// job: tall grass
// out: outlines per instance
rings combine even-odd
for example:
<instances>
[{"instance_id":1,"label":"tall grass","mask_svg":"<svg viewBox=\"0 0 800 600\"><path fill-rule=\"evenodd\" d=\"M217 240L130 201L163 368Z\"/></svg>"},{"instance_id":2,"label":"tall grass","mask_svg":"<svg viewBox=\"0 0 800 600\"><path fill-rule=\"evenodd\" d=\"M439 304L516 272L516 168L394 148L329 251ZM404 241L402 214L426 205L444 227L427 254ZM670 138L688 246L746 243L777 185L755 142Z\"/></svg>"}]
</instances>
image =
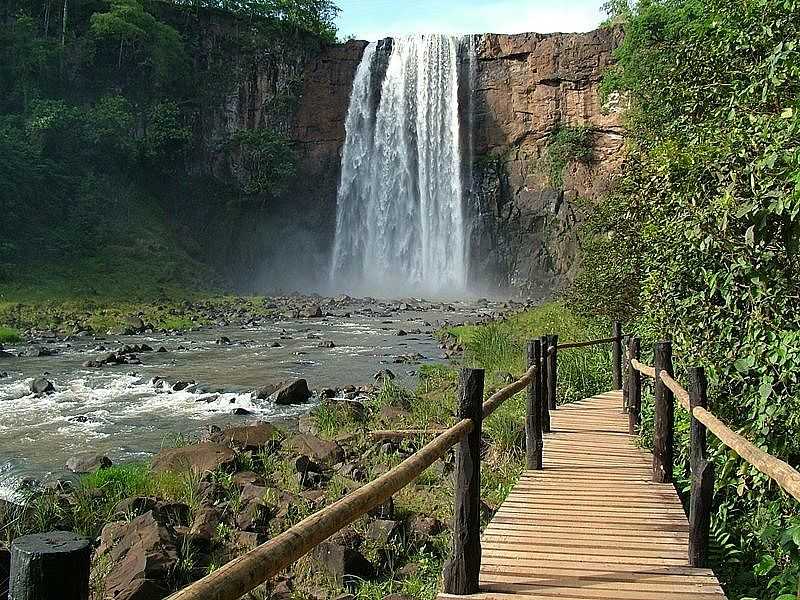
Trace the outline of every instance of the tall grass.
<instances>
[{"instance_id":1,"label":"tall grass","mask_svg":"<svg viewBox=\"0 0 800 600\"><path fill-rule=\"evenodd\" d=\"M526 370L526 349L528 341L537 339L546 334L558 334L560 343L584 341L608 337L610 332L609 324L579 316L559 303L549 303L505 320L484 325L456 327L450 330L465 347L465 361L467 365L482 368L487 371L487 381L495 380L497 374L508 372L518 376ZM571 402L611 388L611 362L610 347L601 346L566 350L558 353L558 401L562 403Z\"/></svg>"},{"instance_id":2,"label":"tall grass","mask_svg":"<svg viewBox=\"0 0 800 600\"><path fill-rule=\"evenodd\" d=\"M21 341L21 337L19 332L15 329L7 327L0 326L0 344L5 343L17 343Z\"/></svg>"}]
</instances>

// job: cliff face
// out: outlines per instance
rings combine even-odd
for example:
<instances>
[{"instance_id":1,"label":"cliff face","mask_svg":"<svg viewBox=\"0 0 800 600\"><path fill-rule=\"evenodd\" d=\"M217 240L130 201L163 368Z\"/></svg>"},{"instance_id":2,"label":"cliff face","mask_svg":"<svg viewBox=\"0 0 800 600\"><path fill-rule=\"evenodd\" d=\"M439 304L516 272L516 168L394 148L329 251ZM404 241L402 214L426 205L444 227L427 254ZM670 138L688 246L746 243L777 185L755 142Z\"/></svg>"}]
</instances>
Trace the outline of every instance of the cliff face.
<instances>
[{"instance_id":1,"label":"cliff face","mask_svg":"<svg viewBox=\"0 0 800 600\"><path fill-rule=\"evenodd\" d=\"M606 191L622 160L623 137L619 113L601 106L599 84L622 34L617 30L603 29L583 34L482 35L478 47L478 66L474 94L475 193L473 201L478 220L472 234L472 271L474 283L493 289L511 287L546 296L572 277L578 265L577 219L576 202L595 200ZM562 181L553 181L548 151L560 129L587 126L591 158L567 161Z\"/></svg>"},{"instance_id":2,"label":"cliff face","mask_svg":"<svg viewBox=\"0 0 800 600\"><path fill-rule=\"evenodd\" d=\"M471 116L474 160L471 201L474 224L471 234L471 277L474 288L500 292L511 287L533 295L547 295L574 275L578 262L576 203L595 199L606 190L622 159L622 132L618 113L602 109L598 85L622 34L616 30L599 30L584 34L483 35L478 38ZM354 76L367 42L354 41L327 48L307 39L278 37L227 54L231 72L221 101L207 104L200 120L205 149L195 164L218 179L237 178L237 157L225 151L224 142L239 128L269 127L283 131L296 143L299 171L288 192L261 205L230 203L205 210L204 229L211 234L201 249L211 262L237 274L234 279L242 288L262 289L317 287L326 280L336 221L336 196L345 131L344 126ZM591 147L590 159L569 161L559 181L553 181L547 151L560 128L586 126ZM239 35L235 23L222 23L212 18L201 26L199 61L212 66L214 53ZM183 211L197 216L198 208L189 201Z\"/></svg>"}]
</instances>

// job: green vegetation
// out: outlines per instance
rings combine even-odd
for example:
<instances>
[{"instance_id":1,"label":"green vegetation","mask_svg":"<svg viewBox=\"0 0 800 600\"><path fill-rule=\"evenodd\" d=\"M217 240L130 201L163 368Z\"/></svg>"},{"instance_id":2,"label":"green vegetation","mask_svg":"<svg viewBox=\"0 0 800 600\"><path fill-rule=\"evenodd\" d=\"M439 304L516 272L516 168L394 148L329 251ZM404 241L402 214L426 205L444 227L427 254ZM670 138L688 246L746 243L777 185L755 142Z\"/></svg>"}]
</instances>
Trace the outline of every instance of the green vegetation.
<instances>
[{"instance_id":1,"label":"green vegetation","mask_svg":"<svg viewBox=\"0 0 800 600\"><path fill-rule=\"evenodd\" d=\"M283 191L295 169L292 142L283 134L297 88L296 74L286 73L287 82L275 101L263 107L269 123L215 142L221 150L232 149L231 172L212 173L200 162L208 152L207 132L197 126L198 118L221 106L237 82L246 81L264 49L300 54L336 37L333 22L337 9L329 0L255 0L241 1L91 0L76 2L18 0L2 10L0 25L0 175L0 301L43 298L149 298L180 294L180 290L214 290L221 279L196 260L209 258L177 229L184 219L200 218L176 214L176 207L189 202L200 216L219 211L223 222L232 203L253 211ZM196 13L213 9L218 20L234 22L211 47L203 40L209 33Z\"/></svg>"},{"instance_id":2,"label":"green vegetation","mask_svg":"<svg viewBox=\"0 0 800 600\"><path fill-rule=\"evenodd\" d=\"M0 344L5 343L16 343L22 340L18 330L7 327L0 326Z\"/></svg>"},{"instance_id":3,"label":"green vegetation","mask_svg":"<svg viewBox=\"0 0 800 600\"><path fill-rule=\"evenodd\" d=\"M679 377L689 365L705 366L710 377L712 410L757 445L796 466L800 463L800 316L797 310L797 291L800 287L800 55L800 3L795 0L759 0L735 2L716 0L644 0L628 12L623 2L617 15L625 23L626 37L617 54L618 64L608 73L602 88L628 97L631 107L626 116L629 144L625 171L614 192L597 208L584 231L584 269L570 295L585 313L626 319L647 343L670 336L674 343ZM714 524L720 560L716 567L731 597L786 598L796 593L800 574L799 507L764 476L721 447L714 448L718 475ZM686 456L686 436L678 436L679 456Z\"/></svg>"},{"instance_id":4,"label":"green vegetation","mask_svg":"<svg viewBox=\"0 0 800 600\"><path fill-rule=\"evenodd\" d=\"M550 183L555 187L563 187L564 170L570 162L577 161L588 162L592 156L592 144L590 127L586 126L560 126L551 136L546 149Z\"/></svg>"}]
</instances>

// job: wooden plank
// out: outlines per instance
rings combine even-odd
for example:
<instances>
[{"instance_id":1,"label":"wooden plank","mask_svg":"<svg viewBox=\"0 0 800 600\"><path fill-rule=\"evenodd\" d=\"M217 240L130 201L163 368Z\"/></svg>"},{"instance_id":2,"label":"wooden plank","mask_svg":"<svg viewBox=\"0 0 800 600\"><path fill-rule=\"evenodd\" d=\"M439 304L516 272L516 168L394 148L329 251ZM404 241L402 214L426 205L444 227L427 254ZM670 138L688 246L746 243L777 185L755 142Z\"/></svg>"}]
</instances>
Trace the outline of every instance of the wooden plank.
<instances>
[{"instance_id":1,"label":"wooden plank","mask_svg":"<svg viewBox=\"0 0 800 600\"><path fill-rule=\"evenodd\" d=\"M483 533L480 593L467 596L439 595L440 600L472 599L490 600L726 600L717 580L711 570L688 566L689 526L683 505L671 483L653 483L652 455L634 446L629 430L629 416L621 411L621 392L615 391L560 408L552 416L552 433L544 435L544 470L525 472Z\"/></svg>"}]
</instances>

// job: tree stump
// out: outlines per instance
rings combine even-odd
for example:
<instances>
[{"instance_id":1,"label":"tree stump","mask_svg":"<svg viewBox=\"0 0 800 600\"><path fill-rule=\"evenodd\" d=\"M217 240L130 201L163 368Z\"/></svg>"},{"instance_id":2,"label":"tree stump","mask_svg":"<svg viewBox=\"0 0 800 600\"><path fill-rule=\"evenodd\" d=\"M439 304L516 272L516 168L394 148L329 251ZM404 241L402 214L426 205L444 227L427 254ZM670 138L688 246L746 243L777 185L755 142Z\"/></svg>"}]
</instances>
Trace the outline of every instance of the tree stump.
<instances>
[{"instance_id":1,"label":"tree stump","mask_svg":"<svg viewBox=\"0 0 800 600\"><path fill-rule=\"evenodd\" d=\"M11 573L9 585L9 600L89 600L90 547L89 541L69 532L55 531L47 533L24 536L14 540L11 547Z\"/></svg>"}]
</instances>

